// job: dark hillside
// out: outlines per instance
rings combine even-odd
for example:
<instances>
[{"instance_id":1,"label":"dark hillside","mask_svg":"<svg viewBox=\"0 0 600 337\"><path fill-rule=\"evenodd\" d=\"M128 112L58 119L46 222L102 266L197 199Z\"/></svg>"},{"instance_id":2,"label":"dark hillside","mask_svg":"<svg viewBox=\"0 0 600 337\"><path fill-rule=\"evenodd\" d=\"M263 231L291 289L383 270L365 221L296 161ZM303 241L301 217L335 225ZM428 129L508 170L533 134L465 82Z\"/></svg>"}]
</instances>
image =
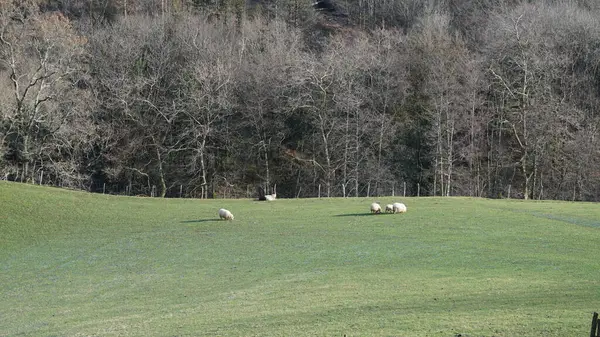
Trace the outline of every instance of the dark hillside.
<instances>
[{"instance_id":1,"label":"dark hillside","mask_svg":"<svg viewBox=\"0 0 600 337\"><path fill-rule=\"evenodd\" d=\"M0 179L70 187L96 192L174 197L256 197L257 188L266 193L277 184L279 197L414 195L458 195L529 199L600 200L600 53L599 1L510 0L461 1L449 0L321 0L316 2L295 0L246 1L240 0L30 0L3 2L0 6Z\"/></svg>"}]
</instances>

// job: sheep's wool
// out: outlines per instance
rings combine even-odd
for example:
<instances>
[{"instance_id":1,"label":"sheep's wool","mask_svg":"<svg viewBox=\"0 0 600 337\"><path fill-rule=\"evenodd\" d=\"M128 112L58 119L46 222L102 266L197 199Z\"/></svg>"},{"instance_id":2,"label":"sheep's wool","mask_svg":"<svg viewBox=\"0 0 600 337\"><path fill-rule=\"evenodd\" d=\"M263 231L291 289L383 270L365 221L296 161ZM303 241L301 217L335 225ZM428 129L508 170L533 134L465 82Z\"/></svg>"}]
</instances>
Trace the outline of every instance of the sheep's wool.
<instances>
[{"instance_id":1,"label":"sheep's wool","mask_svg":"<svg viewBox=\"0 0 600 337\"><path fill-rule=\"evenodd\" d=\"M405 213L407 211L407 207L402 203L394 203L393 206L393 212L396 213Z\"/></svg>"},{"instance_id":2,"label":"sheep's wool","mask_svg":"<svg viewBox=\"0 0 600 337\"><path fill-rule=\"evenodd\" d=\"M381 213L381 206L377 203L372 203L371 206L371 212L374 213Z\"/></svg>"},{"instance_id":3,"label":"sheep's wool","mask_svg":"<svg viewBox=\"0 0 600 337\"><path fill-rule=\"evenodd\" d=\"M220 209L218 213L219 213L219 215L220 219L233 220L234 218L233 214L229 211L225 209Z\"/></svg>"}]
</instances>

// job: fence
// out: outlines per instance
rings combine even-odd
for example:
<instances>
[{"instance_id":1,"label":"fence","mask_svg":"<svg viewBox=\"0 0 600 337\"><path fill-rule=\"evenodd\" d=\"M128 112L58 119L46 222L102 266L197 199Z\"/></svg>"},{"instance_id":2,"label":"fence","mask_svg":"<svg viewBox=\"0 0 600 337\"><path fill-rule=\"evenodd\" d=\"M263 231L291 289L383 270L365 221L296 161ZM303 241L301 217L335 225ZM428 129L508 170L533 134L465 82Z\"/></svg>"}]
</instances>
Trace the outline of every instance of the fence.
<instances>
[{"instance_id":1,"label":"fence","mask_svg":"<svg viewBox=\"0 0 600 337\"><path fill-rule=\"evenodd\" d=\"M256 185L250 184L242 188L231 185L209 184L204 186L177 184L167 186L165 193L166 198L218 198L222 199L251 198L256 198ZM420 184L411 187L405 182L398 183L392 182L382 182L378 184L369 182L361 184L357 194L355 188L346 188L346 186L331 186L329 197L383 197L387 196L408 197L430 196L431 194L423 192ZM155 197L159 196L158 186L152 185L113 183L96 182L87 184L83 183L78 186L64 186L60 182L57 184L46 179L42 180L40 174L40 180L31 183L35 184L80 189L93 193L132 196ZM278 197L287 198L322 198L327 197L325 185L321 184L310 186L304 186L295 188L288 186L288 196L282 193ZM12 180L1 176L0 180Z\"/></svg>"},{"instance_id":2,"label":"fence","mask_svg":"<svg viewBox=\"0 0 600 337\"><path fill-rule=\"evenodd\" d=\"M600 326L597 312L594 312L593 315L591 328L590 337L600 337Z\"/></svg>"},{"instance_id":3,"label":"fence","mask_svg":"<svg viewBox=\"0 0 600 337\"><path fill-rule=\"evenodd\" d=\"M357 194L355 186L338 184L329 186L329 197L414 197L441 196L430 190L431 186L423 188L419 183L410 185L404 181L398 182L386 181L384 182L366 182L359 185ZM183 184L175 183L166 187L165 198L204 198L217 199L258 198L256 184L250 184L241 186L229 184L210 183L202 186L197 184ZM93 193L130 196L159 197L161 192L159 186L136 183L106 183L102 182L82 183L77 186L65 186L60 182L56 183L47 179L42 179L40 174L40 180L32 183L37 184L85 190ZM328 198L326 185L321 183L296 186L289 184L282 189L283 193L278 194L278 198ZM451 195L464 196L483 196L459 193ZM1 176L0 180L12 180Z\"/></svg>"},{"instance_id":4,"label":"fence","mask_svg":"<svg viewBox=\"0 0 600 337\"><path fill-rule=\"evenodd\" d=\"M233 185L229 186L205 186L207 194L197 186L188 186L180 184L167 187L166 197L171 198L203 198L203 196L210 198L256 198L256 186L251 184L247 185L243 188L233 188ZM361 184L358 195L360 197L380 197L391 196L402 197L425 196L419 184L410 188L405 181L400 183L383 183L377 184L371 183ZM154 185L147 186L138 184L136 185L100 183L93 183L86 187L88 191L94 193L120 195L135 196L158 197L158 187ZM296 190L288 190L289 195L279 194L279 197L290 198L322 198L327 197L325 185L321 184L317 184L311 188L301 187ZM332 186L330 197L343 197L342 186ZM348 189L344 197L355 197L357 192L353 189Z\"/></svg>"}]
</instances>

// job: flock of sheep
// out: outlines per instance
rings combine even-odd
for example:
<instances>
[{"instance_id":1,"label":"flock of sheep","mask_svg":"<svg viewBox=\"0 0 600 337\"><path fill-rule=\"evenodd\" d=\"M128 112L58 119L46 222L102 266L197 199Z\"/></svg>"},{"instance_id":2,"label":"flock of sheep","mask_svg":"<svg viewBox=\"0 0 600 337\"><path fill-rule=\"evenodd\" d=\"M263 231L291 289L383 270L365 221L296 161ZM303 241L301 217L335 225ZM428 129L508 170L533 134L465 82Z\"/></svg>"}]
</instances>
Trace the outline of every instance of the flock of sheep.
<instances>
[{"instance_id":1,"label":"flock of sheep","mask_svg":"<svg viewBox=\"0 0 600 337\"><path fill-rule=\"evenodd\" d=\"M407 207L402 203L397 202L392 204L387 204L385 208L385 213L407 213ZM229 210L221 208L218 212L220 219L229 220L234 220L233 214ZM380 204L376 202L371 204L370 210L372 214L378 214L382 213L382 209ZM273 197L268 199L270 201L275 200L276 197L274 193L273 195L268 195Z\"/></svg>"},{"instance_id":2,"label":"flock of sheep","mask_svg":"<svg viewBox=\"0 0 600 337\"><path fill-rule=\"evenodd\" d=\"M402 203L396 203L392 204L387 204L385 208L385 213L406 213L407 209L405 205ZM376 202L375 202L371 204L371 213L378 214L382 213L382 209L380 204Z\"/></svg>"}]
</instances>

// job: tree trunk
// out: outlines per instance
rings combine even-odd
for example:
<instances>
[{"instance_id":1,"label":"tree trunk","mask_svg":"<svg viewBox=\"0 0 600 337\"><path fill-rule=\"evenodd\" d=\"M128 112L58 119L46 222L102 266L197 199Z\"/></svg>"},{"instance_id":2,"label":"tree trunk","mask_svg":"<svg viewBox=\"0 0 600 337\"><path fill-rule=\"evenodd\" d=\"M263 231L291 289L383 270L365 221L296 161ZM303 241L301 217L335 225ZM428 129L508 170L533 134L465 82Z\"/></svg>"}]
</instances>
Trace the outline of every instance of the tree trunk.
<instances>
[{"instance_id":1,"label":"tree trunk","mask_svg":"<svg viewBox=\"0 0 600 337\"><path fill-rule=\"evenodd\" d=\"M356 115L356 119L355 138L355 165L354 169L355 189L355 197L359 197L359 177L360 155L360 130L359 115L357 111Z\"/></svg>"},{"instance_id":2,"label":"tree trunk","mask_svg":"<svg viewBox=\"0 0 600 337\"><path fill-rule=\"evenodd\" d=\"M438 179L437 170L438 172L438 159L437 155L435 156L434 167L435 167L434 172L433 193L433 196L436 196L437 185Z\"/></svg>"},{"instance_id":3,"label":"tree trunk","mask_svg":"<svg viewBox=\"0 0 600 337\"><path fill-rule=\"evenodd\" d=\"M441 111L437 108L436 118L437 118L436 122L437 126L436 153L436 161L435 176L439 175L440 195L443 196L444 194L444 181L443 174L444 176L443 159L442 134L442 130ZM437 192L437 188L434 188L434 197Z\"/></svg>"},{"instance_id":4,"label":"tree trunk","mask_svg":"<svg viewBox=\"0 0 600 337\"><path fill-rule=\"evenodd\" d=\"M263 145L264 159L266 174L266 183L267 189L270 185L270 174L269 163L268 150L266 140L263 140ZM262 139L266 139L266 135L263 135L264 138ZM267 193L266 189L265 192L266 193Z\"/></svg>"},{"instance_id":5,"label":"tree trunk","mask_svg":"<svg viewBox=\"0 0 600 337\"><path fill-rule=\"evenodd\" d=\"M203 136L201 145L199 150L200 152L201 175L202 180L201 185L202 186L201 193L201 198L207 198L207 188L206 190L207 184L206 171L204 155L205 149L206 140L206 136Z\"/></svg>"},{"instance_id":6,"label":"tree trunk","mask_svg":"<svg viewBox=\"0 0 600 337\"><path fill-rule=\"evenodd\" d=\"M345 199L346 195L346 187L348 183L348 176L347 172L348 168L348 151L350 139L349 130L349 119L350 117L348 112L346 113L345 136L345 142L343 158L343 173L342 182L342 195Z\"/></svg>"},{"instance_id":7,"label":"tree trunk","mask_svg":"<svg viewBox=\"0 0 600 337\"><path fill-rule=\"evenodd\" d=\"M447 198L451 193L451 185L453 169L453 151L454 121L447 117L447 121L450 121L450 126L448 131L447 129L447 145L448 149L447 150L448 154L447 159L447 173L446 194Z\"/></svg>"},{"instance_id":8,"label":"tree trunk","mask_svg":"<svg viewBox=\"0 0 600 337\"><path fill-rule=\"evenodd\" d=\"M328 140L328 132L326 132L324 123L325 123L321 113L320 115L319 113L320 123L321 135L322 137L325 155L326 163L326 193L328 198L330 197L332 178L332 171L330 154Z\"/></svg>"},{"instance_id":9,"label":"tree trunk","mask_svg":"<svg viewBox=\"0 0 600 337\"><path fill-rule=\"evenodd\" d=\"M155 144L155 148L157 157L158 165L159 180L160 186L160 198L164 198L166 194L166 183L164 177L162 158L160 151L160 150L157 144Z\"/></svg>"},{"instance_id":10,"label":"tree trunk","mask_svg":"<svg viewBox=\"0 0 600 337\"><path fill-rule=\"evenodd\" d=\"M382 114L380 130L379 131L378 157L378 167L377 165L378 171L376 177L375 191L375 195L379 197L379 187L382 173L381 158L382 157L383 139L386 122L385 116Z\"/></svg>"},{"instance_id":11,"label":"tree trunk","mask_svg":"<svg viewBox=\"0 0 600 337\"><path fill-rule=\"evenodd\" d=\"M21 182L25 182L27 180L27 176L29 167L30 156L28 146L29 148L29 134L26 134L23 138L23 147L22 152L23 160L23 170L21 176Z\"/></svg>"},{"instance_id":12,"label":"tree trunk","mask_svg":"<svg viewBox=\"0 0 600 337\"><path fill-rule=\"evenodd\" d=\"M529 199L529 187L530 175L528 175L527 165L526 161L527 157L527 152L525 148L525 152L521 160L522 171L524 176L525 182L523 192L525 201Z\"/></svg>"},{"instance_id":13,"label":"tree trunk","mask_svg":"<svg viewBox=\"0 0 600 337\"><path fill-rule=\"evenodd\" d=\"M474 103L471 107L471 114L469 144L470 151L469 152L469 195L474 197L473 189L476 184L473 184L474 172L473 166L475 149L474 151L474 131L475 109ZM478 186L478 180L477 183Z\"/></svg>"}]
</instances>

